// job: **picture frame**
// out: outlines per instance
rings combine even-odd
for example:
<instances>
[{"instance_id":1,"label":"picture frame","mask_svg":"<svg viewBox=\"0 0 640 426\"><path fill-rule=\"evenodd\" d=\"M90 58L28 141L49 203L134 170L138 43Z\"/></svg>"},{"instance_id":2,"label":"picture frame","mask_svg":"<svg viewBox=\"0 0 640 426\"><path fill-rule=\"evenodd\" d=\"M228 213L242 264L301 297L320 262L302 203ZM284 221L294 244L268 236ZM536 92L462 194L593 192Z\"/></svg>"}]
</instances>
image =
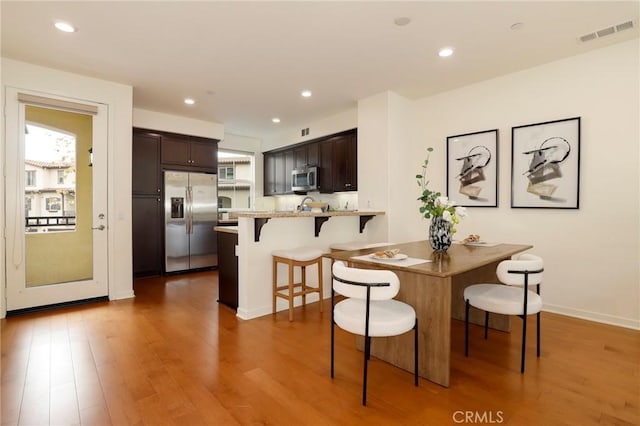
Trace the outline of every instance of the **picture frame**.
<instances>
[{"instance_id":1,"label":"picture frame","mask_svg":"<svg viewBox=\"0 0 640 426\"><path fill-rule=\"evenodd\" d=\"M456 205L467 207L498 207L498 129L483 131L451 136L447 137L447 178L446 185L448 199L455 201Z\"/></svg>"},{"instance_id":2,"label":"picture frame","mask_svg":"<svg viewBox=\"0 0 640 426\"><path fill-rule=\"evenodd\" d=\"M579 209L580 168L580 116L564 119L512 127L511 208L534 208Z\"/></svg>"}]
</instances>

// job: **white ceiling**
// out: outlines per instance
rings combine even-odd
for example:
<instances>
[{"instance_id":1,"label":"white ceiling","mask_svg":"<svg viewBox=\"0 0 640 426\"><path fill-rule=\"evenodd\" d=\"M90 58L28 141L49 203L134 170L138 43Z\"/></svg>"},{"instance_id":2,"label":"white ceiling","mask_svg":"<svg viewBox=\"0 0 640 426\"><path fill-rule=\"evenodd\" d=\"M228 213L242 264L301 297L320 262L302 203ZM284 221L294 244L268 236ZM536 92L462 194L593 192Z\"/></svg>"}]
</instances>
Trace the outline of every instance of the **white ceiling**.
<instances>
[{"instance_id":1,"label":"white ceiling","mask_svg":"<svg viewBox=\"0 0 640 426\"><path fill-rule=\"evenodd\" d=\"M2 56L134 86L134 107L225 124L226 132L263 138L290 127L301 128L311 121L354 107L358 100L389 89L411 98L418 98L638 37L639 2L517 1L505 2L361 1L271 2L220 1L56 2L6 1L1 1L2 37ZM633 19L635 28L585 43L578 42L578 36ZM56 19L73 23L79 30L72 34L61 33L51 26ZM438 48L453 45L455 55L445 60L437 56ZM393 24L396 17L411 17L411 24L402 27ZM302 89L313 90L313 97L305 100L299 95ZM198 102L193 107L182 104L185 97L192 97ZM275 115L283 120L278 126L270 122ZM524 23L520 30L509 29L516 22Z\"/></svg>"}]
</instances>

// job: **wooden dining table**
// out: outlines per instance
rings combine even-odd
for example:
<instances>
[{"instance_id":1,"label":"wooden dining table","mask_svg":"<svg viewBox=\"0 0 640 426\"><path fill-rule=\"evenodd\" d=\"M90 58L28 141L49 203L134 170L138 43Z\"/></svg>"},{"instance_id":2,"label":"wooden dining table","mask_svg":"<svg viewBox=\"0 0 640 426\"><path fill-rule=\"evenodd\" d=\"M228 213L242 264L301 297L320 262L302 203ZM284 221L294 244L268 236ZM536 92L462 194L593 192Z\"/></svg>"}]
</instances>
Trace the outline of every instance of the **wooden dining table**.
<instances>
[{"instance_id":1,"label":"wooden dining table","mask_svg":"<svg viewBox=\"0 0 640 426\"><path fill-rule=\"evenodd\" d=\"M464 320L464 307L463 292L465 287L478 283L497 283L496 268L499 262L531 248L531 245L511 244L484 244L468 245L453 243L445 254L433 252L427 240L370 249L327 253L324 257L347 262L352 266L360 268L392 270L400 278L400 290L396 298L413 306L416 312L419 326L419 375L448 388L450 381L451 318ZM413 337L411 332L400 336L372 339L371 355L404 369L413 372ZM408 256L403 260L378 260L370 255L387 249L398 249L399 253ZM491 315L489 327L505 331L510 331L510 317ZM484 325L484 316L480 311L471 310L470 321ZM363 338L357 341L358 348L363 349Z\"/></svg>"}]
</instances>

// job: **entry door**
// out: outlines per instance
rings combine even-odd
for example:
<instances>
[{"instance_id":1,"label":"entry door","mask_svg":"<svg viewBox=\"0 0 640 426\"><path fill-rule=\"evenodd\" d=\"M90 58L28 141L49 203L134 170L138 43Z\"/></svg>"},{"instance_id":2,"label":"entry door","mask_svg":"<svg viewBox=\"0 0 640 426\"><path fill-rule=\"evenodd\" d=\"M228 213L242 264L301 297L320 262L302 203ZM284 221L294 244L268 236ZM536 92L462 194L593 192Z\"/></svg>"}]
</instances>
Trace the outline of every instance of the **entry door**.
<instances>
[{"instance_id":1,"label":"entry door","mask_svg":"<svg viewBox=\"0 0 640 426\"><path fill-rule=\"evenodd\" d=\"M7 311L108 296L107 182L107 106L58 98L7 87L6 102L6 200L5 204Z\"/></svg>"}]
</instances>

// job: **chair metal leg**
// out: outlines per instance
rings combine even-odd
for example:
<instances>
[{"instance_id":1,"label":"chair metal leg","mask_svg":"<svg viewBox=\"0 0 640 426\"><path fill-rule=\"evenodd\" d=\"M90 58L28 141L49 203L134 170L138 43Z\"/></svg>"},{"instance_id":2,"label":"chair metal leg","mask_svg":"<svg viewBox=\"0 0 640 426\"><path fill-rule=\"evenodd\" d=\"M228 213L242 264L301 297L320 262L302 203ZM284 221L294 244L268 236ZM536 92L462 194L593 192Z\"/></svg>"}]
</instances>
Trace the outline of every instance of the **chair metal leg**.
<instances>
[{"instance_id":1,"label":"chair metal leg","mask_svg":"<svg viewBox=\"0 0 640 426\"><path fill-rule=\"evenodd\" d=\"M332 288L331 297L331 378L334 378L334 346L335 330L334 307L334 292Z\"/></svg>"},{"instance_id":2,"label":"chair metal leg","mask_svg":"<svg viewBox=\"0 0 640 426\"><path fill-rule=\"evenodd\" d=\"M489 315L489 311L485 311L485 317L484 332L484 336L485 340L488 339L488 329Z\"/></svg>"},{"instance_id":3,"label":"chair metal leg","mask_svg":"<svg viewBox=\"0 0 640 426\"><path fill-rule=\"evenodd\" d=\"M334 340L335 328L335 324L332 319L331 330L331 378L334 378Z\"/></svg>"},{"instance_id":4,"label":"chair metal leg","mask_svg":"<svg viewBox=\"0 0 640 426\"><path fill-rule=\"evenodd\" d=\"M540 335L541 319L541 315L539 311L537 314L537 357L540 357Z\"/></svg>"},{"instance_id":5,"label":"chair metal leg","mask_svg":"<svg viewBox=\"0 0 640 426\"><path fill-rule=\"evenodd\" d=\"M364 360L363 383L363 391L362 402L363 406L366 406L366 398L367 382L368 362L370 355L370 337L366 335L365 340L365 347Z\"/></svg>"},{"instance_id":6,"label":"chair metal leg","mask_svg":"<svg viewBox=\"0 0 640 426\"><path fill-rule=\"evenodd\" d=\"M414 328L414 380L415 386L419 386L418 371L418 367L419 361L418 363L419 353L419 348L418 344L419 340L418 335L418 320L416 317Z\"/></svg>"},{"instance_id":7,"label":"chair metal leg","mask_svg":"<svg viewBox=\"0 0 640 426\"><path fill-rule=\"evenodd\" d=\"M469 324L469 309L470 307L469 300L466 300L465 303L465 356L468 356L468 352Z\"/></svg>"},{"instance_id":8,"label":"chair metal leg","mask_svg":"<svg viewBox=\"0 0 640 426\"><path fill-rule=\"evenodd\" d=\"M527 319L526 315L522 317L523 323L522 339L521 360L521 373L524 373L525 367L525 359L526 339Z\"/></svg>"}]
</instances>

